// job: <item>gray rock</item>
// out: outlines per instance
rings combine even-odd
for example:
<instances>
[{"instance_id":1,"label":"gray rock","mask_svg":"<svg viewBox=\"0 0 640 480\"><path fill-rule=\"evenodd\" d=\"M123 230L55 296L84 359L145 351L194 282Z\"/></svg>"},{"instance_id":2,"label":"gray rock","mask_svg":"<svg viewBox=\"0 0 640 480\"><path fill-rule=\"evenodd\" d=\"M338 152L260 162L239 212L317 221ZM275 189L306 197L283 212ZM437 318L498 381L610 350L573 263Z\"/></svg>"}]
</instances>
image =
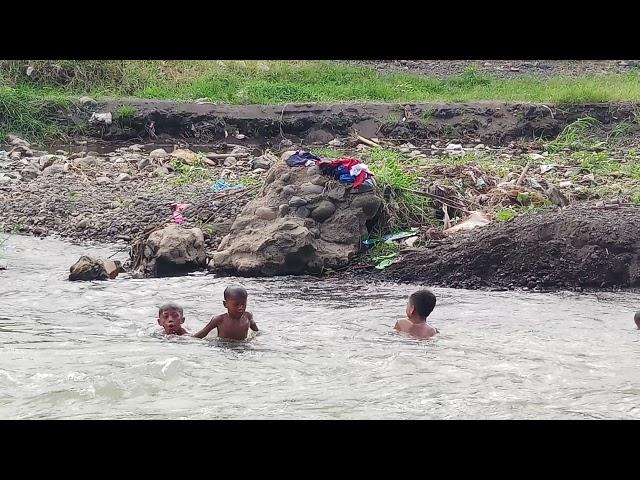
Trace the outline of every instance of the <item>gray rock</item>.
<instances>
[{"instance_id":1,"label":"gray rock","mask_svg":"<svg viewBox=\"0 0 640 480\"><path fill-rule=\"evenodd\" d=\"M97 103L94 99L88 96L82 96L78 100L81 105L93 105Z\"/></svg>"},{"instance_id":2,"label":"gray rock","mask_svg":"<svg viewBox=\"0 0 640 480\"><path fill-rule=\"evenodd\" d=\"M324 191L324 187L319 185L317 185L310 183L303 183L300 187L300 193L303 195L308 195L319 194L323 192Z\"/></svg>"},{"instance_id":3,"label":"gray rock","mask_svg":"<svg viewBox=\"0 0 640 480\"><path fill-rule=\"evenodd\" d=\"M168 153L163 149L156 149L152 151L151 151L149 155L150 159L164 159L168 157Z\"/></svg>"},{"instance_id":4,"label":"gray rock","mask_svg":"<svg viewBox=\"0 0 640 480\"><path fill-rule=\"evenodd\" d=\"M293 194L297 193L298 188L296 186L292 185L287 185L283 187L282 192L283 195L288 196L295 195Z\"/></svg>"},{"instance_id":5,"label":"gray rock","mask_svg":"<svg viewBox=\"0 0 640 480\"><path fill-rule=\"evenodd\" d=\"M13 134L7 134L6 138L10 145L15 146L31 147L30 143Z\"/></svg>"},{"instance_id":6,"label":"gray rock","mask_svg":"<svg viewBox=\"0 0 640 480\"><path fill-rule=\"evenodd\" d=\"M309 209L303 206L295 209L294 214L296 216L302 218L307 218L310 214L310 213Z\"/></svg>"},{"instance_id":7,"label":"gray rock","mask_svg":"<svg viewBox=\"0 0 640 480\"><path fill-rule=\"evenodd\" d=\"M307 205L308 201L305 199L301 197L297 196L292 196L288 203L289 207L299 207Z\"/></svg>"},{"instance_id":8,"label":"gray rock","mask_svg":"<svg viewBox=\"0 0 640 480\"><path fill-rule=\"evenodd\" d=\"M142 273L146 277L162 277L180 275L206 267L206 258L203 232L198 228L187 229L175 224L171 224L163 229L152 232L144 242L142 258L132 258L132 265L138 265L137 271Z\"/></svg>"},{"instance_id":9,"label":"gray rock","mask_svg":"<svg viewBox=\"0 0 640 480\"><path fill-rule=\"evenodd\" d=\"M137 166L138 170L142 170L149 165L150 165L150 160L147 158L143 158L143 159L138 162L137 161Z\"/></svg>"},{"instance_id":10,"label":"gray rock","mask_svg":"<svg viewBox=\"0 0 640 480\"><path fill-rule=\"evenodd\" d=\"M283 217L287 215L289 213L290 209L289 205L287 204L281 204L278 209L278 215L279 217Z\"/></svg>"},{"instance_id":11,"label":"gray rock","mask_svg":"<svg viewBox=\"0 0 640 480\"><path fill-rule=\"evenodd\" d=\"M70 273L68 279L73 281L108 280L109 275L102 261L103 260L88 256L81 256L79 260L75 264L70 267Z\"/></svg>"},{"instance_id":12,"label":"gray rock","mask_svg":"<svg viewBox=\"0 0 640 480\"><path fill-rule=\"evenodd\" d=\"M82 218L77 222L76 227L78 229L85 229L89 226L90 222L89 220L85 218Z\"/></svg>"},{"instance_id":13,"label":"gray rock","mask_svg":"<svg viewBox=\"0 0 640 480\"><path fill-rule=\"evenodd\" d=\"M380 198L372 194L361 194L360 196L356 196L353 200L351 204L351 208L361 209L365 216L366 216L367 220L373 218L377 214L382 203Z\"/></svg>"},{"instance_id":14,"label":"gray rock","mask_svg":"<svg viewBox=\"0 0 640 480\"><path fill-rule=\"evenodd\" d=\"M43 169L42 174L44 176L51 176L57 174L64 173L69 170L67 166L66 170L64 165L53 164Z\"/></svg>"},{"instance_id":15,"label":"gray rock","mask_svg":"<svg viewBox=\"0 0 640 480\"><path fill-rule=\"evenodd\" d=\"M224 166L227 167L232 167L236 165L237 164L237 160L236 157L230 156L231 157L226 157L223 163Z\"/></svg>"},{"instance_id":16,"label":"gray rock","mask_svg":"<svg viewBox=\"0 0 640 480\"><path fill-rule=\"evenodd\" d=\"M162 167L159 167L154 170L152 175L156 177L160 177L168 175L170 173L168 169L166 167L160 166Z\"/></svg>"},{"instance_id":17,"label":"gray rock","mask_svg":"<svg viewBox=\"0 0 640 480\"><path fill-rule=\"evenodd\" d=\"M104 176L99 176L101 177L96 177L96 179L95 180L98 185L105 185L111 183L111 181L108 177Z\"/></svg>"},{"instance_id":18,"label":"gray rock","mask_svg":"<svg viewBox=\"0 0 640 480\"><path fill-rule=\"evenodd\" d=\"M343 200L346 193L346 189L342 186L338 186L338 187L332 189L328 191L327 196L329 198L333 200L339 201Z\"/></svg>"},{"instance_id":19,"label":"gray rock","mask_svg":"<svg viewBox=\"0 0 640 480\"><path fill-rule=\"evenodd\" d=\"M5 185L9 184L12 180L10 177L6 176L0 176L0 185Z\"/></svg>"},{"instance_id":20,"label":"gray rock","mask_svg":"<svg viewBox=\"0 0 640 480\"><path fill-rule=\"evenodd\" d=\"M257 169L261 168L262 169L267 170L271 167L272 163L270 159L268 157L264 156L261 156L254 158L251 163L251 168L253 169Z\"/></svg>"},{"instance_id":21,"label":"gray rock","mask_svg":"<svg viewBox=\"0 0 640 480\"><path fill-rule=\"evenodd\" d=\"M235 220L229 233L223 240L209 262L209 268L214 272L245 276L261 276L318 273L327 268L338 268L346 266L354 255L359 252L362 239L368 235L366 224L370 214L376 214L382 200L371 193L359 194L365 197L374 197L378 200L360 200L353 206L352 196L344 195L336 204L320 197L322 187L310 183L306 169L293 169L278 161L270 170L271 182L265 184L259 196L249 202ZM274 209L271 205L278 205L276 219L266 222L256 214L266 209L272 217ZM310 203L295 207L302 202L292 198L294 207L286 203L296 193ZM310 196L302 195L303 187L312 192ZM312 202L308 198L319 197Z\"/></svg>"},{"instance_id":22,"label":"gray rock","mask_svg":"<svg viewBox=\"0 0 640 480\"><path fill-rule=\"evenodd\" d=\"M117 176L116 181L117 182L121 182L128 181L132 179L132 176L126 173L121 173Z\"/></svg>"},{"instance_id":23,"label":"gray rock","mask_svg":"<svg viewBox=\"0 0 640 480\"><path fill-rule=\"evenodd\" d=\"M20 174L23 180L32 180L39 176L40 175L40 171L36 168L32 166L28 166L26 167L20 171Z\"/></svg>"},{"instance_id":24,"label":"gray rock","mask_svg":"<svg viewBox=\"0 0 640 480\"><path fill-rule=\"evenodd\" d=\"M123 271L122 266L120 261L108 259L102 261L105 269L107 273L109 279L115 279L119 273Z\"/></svg>"},{"instance_id":25,"label":"gray rock","mask_svg":"<svg viewBox=\"0 0 640 480\"><path fill-rule=\"evenodd\" d=\"M311 217L318 222L322 223L333 215L336 209L335 205L329 201L322 201L315 207L311 213Z\"/></svg>"},{"instance_id":26,"label":"gray rock","mask_svg":"<svg viewBox=\"0 0 640 480\"><path fill-rule=\"evenodd\" d=\"M268 207L260 207L256 209L255 214L256 217L268 221L276 219L278 215L276 210L272 208Z\"/></svg>"}]
</instances>

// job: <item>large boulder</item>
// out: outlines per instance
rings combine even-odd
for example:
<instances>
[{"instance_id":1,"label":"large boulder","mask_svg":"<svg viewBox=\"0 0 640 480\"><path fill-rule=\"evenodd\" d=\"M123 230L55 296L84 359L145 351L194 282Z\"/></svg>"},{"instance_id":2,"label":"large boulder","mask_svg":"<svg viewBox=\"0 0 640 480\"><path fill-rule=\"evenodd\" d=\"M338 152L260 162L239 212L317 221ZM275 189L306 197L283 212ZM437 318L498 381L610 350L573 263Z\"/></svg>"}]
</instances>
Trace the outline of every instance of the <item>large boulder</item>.
<instances>
[{"instance_id":1,"label":"large boulder","mask_svg":"<svg viewBox=\"0 0 640 480\"><path fill-rule=\"evenodd\" d=\"M346 266L361 247L361 241L368 237L368 225L373 222L382 204L381 198L374 193L344 194L344 187L333 180L318 174L317 168L289 167L282 160L271 168L261 195L246 205L231 227L230 233L223 239L219 247L210 260L209 267L214 272L247 276L266 276L314 273ZM341 190L342 195L335 195L336 189Z\"/></svg>"},{"instance_id":2,"label":"large boulder","mask_svg":"<svg viewBox=\"0 0 640 480\"><path fill-rule=\"evenodd\" d=\"M184 228L176 224L170 224L164 228L151 232L144 242L140 259L133 259L134 263L139 265L137 269L146 277L162 277L182 275L206 267L205 245L203 232L198 228Z\"/></svg>"},{"instance_id":3,"label":"large boulder","mask_svg":"<svg viewBox=\"0 0 640 480\"><path fill-rule=\"evenodd\" d=\"M103 260L98 258L82 255L75 264L70 267L69 281L81 281L104 280L116 278L118 274L122 271L121 262L112 260Z\"/></svg>"}]
</instances>

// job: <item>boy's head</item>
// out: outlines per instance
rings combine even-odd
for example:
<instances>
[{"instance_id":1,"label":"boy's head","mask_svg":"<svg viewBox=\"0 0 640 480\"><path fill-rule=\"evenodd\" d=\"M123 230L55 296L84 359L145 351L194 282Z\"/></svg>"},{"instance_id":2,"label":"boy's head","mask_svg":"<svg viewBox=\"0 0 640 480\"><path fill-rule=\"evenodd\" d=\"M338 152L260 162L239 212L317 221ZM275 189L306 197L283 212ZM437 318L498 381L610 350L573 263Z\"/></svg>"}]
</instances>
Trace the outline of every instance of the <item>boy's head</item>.
<instances>
[{"instance_id":1,"label":"boy's head","mask_svg":"<svg viewBox=\"0 0 640 480\"><path fill-rule=\"evenodd\" d=\"M230 317L235 318L241 317L245 313L248 294L245 288L241 286L228 286L224 291L224 298L223 305L227 310Z\"/></svg>"},{"instance_id":2,"label":"boy's head","mask_svg":"<svg viewBox=\"0 0 640 480\"><path fill-rule=\"evenodd\" d=\"M637 311L634 316L634 320L636 325L639 330L640 328L640 311Z\"/></svg>"},{"instance_id":3,"label":"boy's head","mask_svg":"<svg viewBox=\"0 0 640 480\"><path fill-rule=\"evenodd\" d=\"M174 303L168 303L163 305L159 309L158 320L158 324L163 327L166 334L174 334L180 331L185 320L182 307Z\"/></svg>"},{"instance_id":4,"label":"boy's head","mask_svg":"<svg viewBox=\"0 0 640 480\"><path fill-rule=\"evenodd\" d=\"M417 317L425 319L431 314L436 304L436 297L430 290L424 289L410 294L406 310L407 317Z\"/></svg>"}]
</instances>

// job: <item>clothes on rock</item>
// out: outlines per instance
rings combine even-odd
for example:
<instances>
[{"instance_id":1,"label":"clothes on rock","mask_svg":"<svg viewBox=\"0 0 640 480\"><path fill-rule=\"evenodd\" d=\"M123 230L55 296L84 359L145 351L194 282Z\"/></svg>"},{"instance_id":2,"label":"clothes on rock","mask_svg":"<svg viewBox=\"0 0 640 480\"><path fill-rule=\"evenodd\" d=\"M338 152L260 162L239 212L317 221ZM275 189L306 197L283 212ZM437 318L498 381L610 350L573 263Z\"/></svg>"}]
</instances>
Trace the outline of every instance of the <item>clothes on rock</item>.
<instances>
[{"instance_id":1,"label":"clothes on rock","mask_svg":"<svg viewBox=\"0 0 640 480\"><path fill-rule=\"evenodd\" d=\"M302 150L298 150L292 155L287 159L287 164L291 167L314 166L316 162L321 160L320 158L307 151Z\"/></svg>"},{"instance_id":2,"label":"clothes on rock","mask_svg":"<svg viewBox=\"0 0 640 480\"><path fill-rule=\"evenodd\" d=\"M366 179L373 175L369 170L368 167L359 160L351 158L340 158L335 160L318 162L318 165L320 169L324 174L337 179L343 183L352 183L354 188L360 187Z\"/></svg>"},{"instance_id":3,"label":"clothes on rock","mask_svg":"<svg viewBox=\"0 0 640 480\"><path fill-rule=\"evenodd\" d=\"M333 160L323 160L317 156L305 150L298 150L287 159L287 163L290 167L317 166L324 175L329 176L345 184L352 186L352 193L362 193L372 191L375 185L373 178L374 174L369 170L368 166L357 159L349 158L340 158Z\"/></svg>"}]
</instances>

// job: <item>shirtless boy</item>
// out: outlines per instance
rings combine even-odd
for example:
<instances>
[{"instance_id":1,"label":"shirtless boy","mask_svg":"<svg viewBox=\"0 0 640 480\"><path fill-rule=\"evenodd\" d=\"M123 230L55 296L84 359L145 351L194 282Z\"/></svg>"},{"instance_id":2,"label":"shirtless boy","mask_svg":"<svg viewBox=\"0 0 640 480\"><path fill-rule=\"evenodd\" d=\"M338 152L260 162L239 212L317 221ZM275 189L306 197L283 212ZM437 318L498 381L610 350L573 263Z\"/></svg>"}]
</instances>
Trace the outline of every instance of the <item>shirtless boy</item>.
<instances>
[{"instance_id":1,"label":"shirtless boy","mask_svg":"<svg viewBox=\"0 0 640 480\"><path fill-rule=\"evenodd\" d=\"M200 331L193 336L201 339L207 336L213 329L217 328L218 337L236 340L245 340L247 336L249 328L253 331L258 331L258 327L254 321L253 316L250 312L246 311L246 307L248 295L247 291L241 286L230 286L225 289L223 305L227 310L227 312L213 317L207 325Z\"/></svg>"},{"instance_id":2,"label":"shirtless boy","mask_svg":"<svg viewBox=\"0 0 640 480\"><path fill-rule=\"evenodd\" d=\"M427 318L433 310L436 304L436 296L429 290L425 289L413 293L409 298L406 309L407 319L399 320L395 325L394 329L418 338L427 339L436 335L439 331L435 328L427 323Z\"/></svg>"},{"instance_id":3,"label":"shirtless boy","mask_svg":"<svg viewBox=\"0 0 640 480\"><path fill-rule=\"evenodd\" d=\"M159 309L158 318L157 322L164 330L165 334L170 335L184 335L190 333L182 326L185 320L182 307L174 303L168 303L163 305Z\"/></svg>"}]
</instances>

